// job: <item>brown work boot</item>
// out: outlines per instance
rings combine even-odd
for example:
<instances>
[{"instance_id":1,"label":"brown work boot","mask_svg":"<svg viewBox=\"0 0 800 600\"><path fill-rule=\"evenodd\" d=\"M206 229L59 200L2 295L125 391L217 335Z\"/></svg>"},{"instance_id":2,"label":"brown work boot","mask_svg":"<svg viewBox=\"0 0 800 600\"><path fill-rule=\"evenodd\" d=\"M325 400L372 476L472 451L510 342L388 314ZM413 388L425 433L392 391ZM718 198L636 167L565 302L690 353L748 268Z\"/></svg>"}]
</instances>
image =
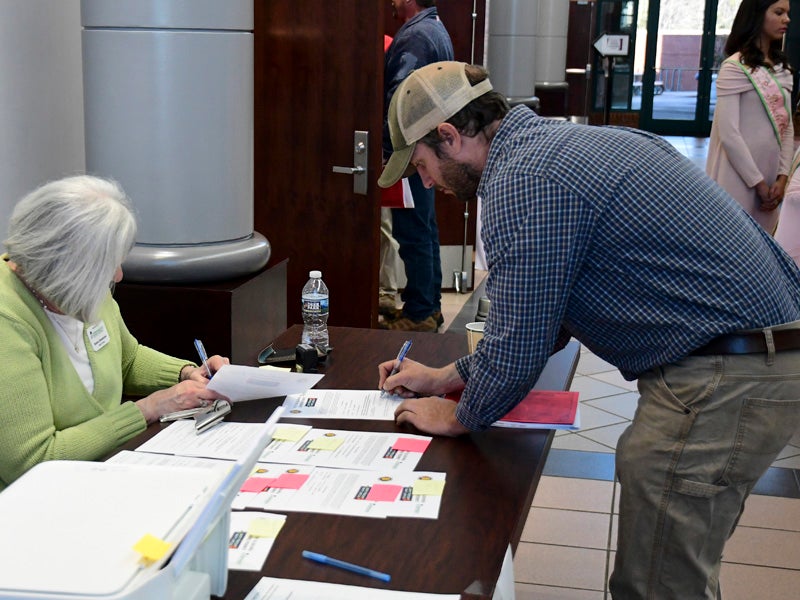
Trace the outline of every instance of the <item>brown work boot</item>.
<instances>
[{"instance_id":1,"label":"brown work boot","mask_svg":"<svg viewBox=\"0 0 800 600\"><path fill-rule=\"evenodd\" d=\"M396 295L393 293L387 293L383 292L379 294L379 312L383 310L390 311L396 310Z\"/></svg>"},{"instance_id":2,"label":"brown work boot","mask_svg":"<svg viewBox=\"0 0 800 600\"><path fill-rule=\"evenodd\" d=\"M382 322L378 324L380 328L384 329L402 331L432 332L436 332L439 326L434 316L432 315L420 321L415 321L405 315L394 320Z\"/></svg>"},{"instance_id":3,"label":"brown work boot","mask_svg":"<svg viewBox=\"0 0 800 600\"><path fill-rule=\"evenodd\" d=\"M394 307L383 307L379 305L378 314L384 317L384 321L393 321L403 317L402 308Z\"/></svg>"}]
</instances>

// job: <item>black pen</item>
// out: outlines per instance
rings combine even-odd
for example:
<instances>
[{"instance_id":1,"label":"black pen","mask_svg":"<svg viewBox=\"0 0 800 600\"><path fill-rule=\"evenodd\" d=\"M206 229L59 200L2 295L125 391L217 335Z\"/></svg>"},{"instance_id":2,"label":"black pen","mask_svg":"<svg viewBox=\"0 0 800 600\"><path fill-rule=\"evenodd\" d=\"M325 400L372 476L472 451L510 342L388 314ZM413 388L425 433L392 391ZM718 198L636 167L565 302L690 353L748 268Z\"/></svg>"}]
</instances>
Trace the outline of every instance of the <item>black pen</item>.
<instances>
[{"instance_id":1,"label":"black pen","mask_svg":"<svg viewBox=\"0 0 800 600\"><path fill-rule=\"evenodd\" d=\"M204 367L205 367L209 380L212 376L212 373L208 364L208 357L205 349L203 343L199 339L195 339L194 342L195 347Z\"/></svg>"}]
</instances>

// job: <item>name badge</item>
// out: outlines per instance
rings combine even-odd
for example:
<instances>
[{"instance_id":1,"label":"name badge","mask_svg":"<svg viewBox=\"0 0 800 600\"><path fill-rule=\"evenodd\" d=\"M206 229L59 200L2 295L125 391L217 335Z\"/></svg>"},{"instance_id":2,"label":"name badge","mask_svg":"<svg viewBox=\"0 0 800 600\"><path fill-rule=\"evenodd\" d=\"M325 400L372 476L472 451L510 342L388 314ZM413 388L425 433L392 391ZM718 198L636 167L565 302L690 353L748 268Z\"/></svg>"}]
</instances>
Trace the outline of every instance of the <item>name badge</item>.
<instances>
[{"instance_id":1,"label":"name badge","mask_svg":"<svg viewBox=\"0 0 800 600\"><path fill-rule=\"evenodd\" d=\"M94 351L98 351L106 345L109 341L109 335L102 319L100 322L87 328L87 333L91 346Z\"/></svg>"}]
</instances>

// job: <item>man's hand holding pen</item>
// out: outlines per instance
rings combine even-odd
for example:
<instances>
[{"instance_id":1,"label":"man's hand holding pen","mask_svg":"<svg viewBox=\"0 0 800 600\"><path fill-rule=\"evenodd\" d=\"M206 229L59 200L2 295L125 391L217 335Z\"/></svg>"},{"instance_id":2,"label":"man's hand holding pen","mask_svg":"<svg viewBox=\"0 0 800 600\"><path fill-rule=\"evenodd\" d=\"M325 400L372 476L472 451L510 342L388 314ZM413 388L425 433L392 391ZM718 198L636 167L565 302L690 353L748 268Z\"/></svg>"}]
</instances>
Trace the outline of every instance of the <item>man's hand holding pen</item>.
<instances>
[{"instance_id":1,"label":"man's hand holding pen","mask_svg":"<svg viewBox=\"0 0 800 600\"><path fill-rule=\"evenodd\" d=\"M406 358L403 353L405 360L396 359L379 364L379 389L406 398L395 410L395 419L397 424L409 424L424 432L436 435L457 436L469 431L455 418L456 402L439 397L449 392L460 391L465 385L453 363L442 368L432 368Z\"/></svg>"},{"instance_id":2,"label":"man's hand holding pen","mask_svg":"<svg viewBox=\"0 0 800 600\"><path fill-rule=\"evenodd\" d=\"M381 396L384 396L388 390L383 389L383 385L386 379L397 374L412 344L412 340L407 340L402 346L398 354L396 359L392 364L391 370L388 372L388 376L385 374L382 368L386 363L385 363L379 367L381 376L380 378L379 387L381 390Z\"/></svg>"}]
</instances>

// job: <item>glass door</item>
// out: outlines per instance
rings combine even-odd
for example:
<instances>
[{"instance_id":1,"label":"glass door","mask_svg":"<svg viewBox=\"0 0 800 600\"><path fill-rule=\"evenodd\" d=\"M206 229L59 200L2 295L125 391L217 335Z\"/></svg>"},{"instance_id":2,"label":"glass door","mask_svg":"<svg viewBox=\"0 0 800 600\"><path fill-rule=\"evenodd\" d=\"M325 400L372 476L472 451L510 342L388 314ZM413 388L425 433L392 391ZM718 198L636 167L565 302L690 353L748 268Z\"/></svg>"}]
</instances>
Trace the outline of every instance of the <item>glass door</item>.
<instances>
[{"instance_id":1,"label":"glass door","mask_svg":"<svg viewBox=\"0 0 800 600\"><path fill-rule=\"evenodd\" d=\"M640 34L646 33L646 49L640 71L640 87L641 101L640 128L664 135L682 135L705 136L709 134L716 96L713 84L721 62L724 58L723 49L739 0L649 0L647 7L640 7Z\"/></svg>"}]
</instances>

